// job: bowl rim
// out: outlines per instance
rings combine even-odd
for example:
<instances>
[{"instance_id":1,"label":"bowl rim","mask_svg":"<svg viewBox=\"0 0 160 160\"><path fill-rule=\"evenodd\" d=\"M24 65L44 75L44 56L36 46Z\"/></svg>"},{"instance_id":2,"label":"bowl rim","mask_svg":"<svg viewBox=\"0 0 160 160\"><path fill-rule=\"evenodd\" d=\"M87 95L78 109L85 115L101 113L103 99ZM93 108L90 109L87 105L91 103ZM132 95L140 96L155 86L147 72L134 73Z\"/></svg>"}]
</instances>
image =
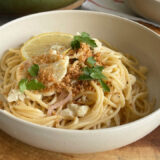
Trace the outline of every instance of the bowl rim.
<instances>
[{"instance_id":1,"label":"bowl rim","mask_svg":"<svg viewBox=\"0 0 160 160\"><path fill-rule=\"evenodd\" d=\"M159 7L157 7L157 8L153 6L157 5L155 6L160 6L160 1L156 0L145 0L145 4L144 1L142 4L141 2L143 1L132 0L128 0L127 2L128 8L129 6L131 10L138 15L143 17L151 21L157 23L155 24L160 25L160 20L157 20L156 16L157 18L159 15ZM142 9L142 7L144 8L146 9Z\"/></svg>"},{"instance_id":2,"label":"bowl rim","mask_svg":"<svg viewBox=\"0 0 160 160\"><path fill-rule=\"evenodd\" d=\"M117 126L114 126L109 128L105 128L90 130L81 130L71 129L57 128L45 126L38 124L33 123L19 118L13 115L7 111L5 110L0 109L0 114L2 114L8 118L12 120L25 125L32 128L37 129L42 129L48 131L53 131L59 133L63 131L63 132L68 133L73 133L73 132L81 134L94 133L92 134L99 132L97 133L102 132L107 132L118 131L122 129L128 128L129 127L133 127L137 125L138 123L142 123L140 122L147 120L145 119L149 119L157 115L160 115L160 108L158 108L158 109L146 116L134 121L130 122L129 123ZM159 123L158 127L160 125Z\"/></svg>"},{"instance_id":3,"label":"bowl rim","mask_svg":"<svg viewBox=\"0 0 160 160\"><path fill-rule=\"evenodd\" d=\"M63 132L68 133L73 133L73 132L81 134L93 133L110 131L122 129L134 126L141 122L153 117L159 114L160 116L160 108L158 107L157 109L148 115L132 122L118 126L111 127L109 128L105 128L94 130L80 130L68 129L49 127L33 123L19 118L13 115L7 111L5 110L0 109L0 114L2 114L8 118L12 120L19 122L17 123L22 123L30 127L37 129L44 129L48 131L53 131L59 133L63 131ZM126 18L111 14L107 13L98 12L94 11L70 10L62 10L58 11L50 11L38 13L33 14L21 17L11 21L1 26L0 27L0 32L4 28L18 22L34 17L54 14L65 13L77 13L88 14L93 15L106 16L118 19L126 22L142 29L149 33L151 33L160 40L160 35L154 31L143 25L138 23L138 22L133 21Z\"/></svg>"}]
</instances>

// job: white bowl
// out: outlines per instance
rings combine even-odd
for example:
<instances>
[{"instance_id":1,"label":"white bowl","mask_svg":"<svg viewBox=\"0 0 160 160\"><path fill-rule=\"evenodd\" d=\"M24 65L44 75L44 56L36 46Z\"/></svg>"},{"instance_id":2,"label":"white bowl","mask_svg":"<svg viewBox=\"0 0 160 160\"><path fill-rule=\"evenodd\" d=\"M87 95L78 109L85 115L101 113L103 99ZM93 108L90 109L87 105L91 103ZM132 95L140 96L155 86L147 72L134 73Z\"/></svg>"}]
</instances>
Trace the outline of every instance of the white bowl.
<instances>
[{"instance_id":1,"label":"white bowl","mask_svg":"<svg viewBox=\"0 0 160 160\"><path fill-rule=\"evenodd\" d=\"M147 18L148 19L156 22L160 24L160 0L126 0L126 1L132 10L135 11L135 12L143 17Z\"/></svg>"},{"instance_id":2,"label":"white bowl","mask_svg":"<svg viewBox=\"0 0 160 160\"><path fill-rule=\"evenodd\" d=\"M66 32L75 34L78 30L80 32L84 31L90 33L92 37L97 37L101 39L106 40L121 51L130 53L139 59L141 63L145 65L149 68L148 83L150 91L150 95L157 98L157 106L160 106L160 101L158 97L160 94L160 84L159 86L160 78L160 36L143 26L129 20L103 13L83 11L55 11L51 12L41 13L24 17L13 21L0 27L0 55L9 48L15 47L24 42L32 36L40 33L53 31ZM68 130L45 127L27 122L17 118L3 110L0 110L0 128L10 135L26 143L36 147L57 152L70 153L84 153L99 152L113 149L121 147L131 143L143 137L149 133L160 124L160 109L157 108L153 113L141 119L131 123L117 127L95 130Z\"/></svg>"}]
</instances>

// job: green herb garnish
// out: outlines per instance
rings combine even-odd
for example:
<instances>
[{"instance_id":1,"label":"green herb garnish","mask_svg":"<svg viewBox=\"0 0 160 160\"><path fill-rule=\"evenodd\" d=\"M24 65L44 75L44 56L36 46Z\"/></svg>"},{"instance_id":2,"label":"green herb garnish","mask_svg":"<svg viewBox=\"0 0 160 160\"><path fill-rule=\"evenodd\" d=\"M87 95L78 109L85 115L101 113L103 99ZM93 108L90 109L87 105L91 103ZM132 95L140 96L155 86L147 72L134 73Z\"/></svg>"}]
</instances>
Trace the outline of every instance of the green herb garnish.
<instances>
[{"instance_id":1,"label":"green herb garnish","mask_svg":"<svg viewBox=\"0 0 160 160\"><path fill-rule=\"evenodd\" d=\"M33 64L28 70L29 74L34 77L38 75L39 67L37 64Z\"/></svg>"},{"instance_id":2,"label":"green herb garnish","mask_svg":"<svg viewBox=\"0 0 160 160\"><path fill-rule=\"evenodd\" d=\"M23 91L27 89L26 83L27 85L28 80L26 79L22 79L20 80L18 85L21 92L25 92Z\"/></svg>"},{"instance_id":3,"label":"green herb garnish","mask_svg":"<svg viewBox=\"0 0 160 160\"><path fill-rule=\"evenodd\" d=\"M91 48L97 47L97 46L94 40L92 39L91 38L89 34L85 32L82 32L81 35L78 35L74 36L74 38L72 42L71 41L71 45L72 49L76 49L80 48L80 42L83 42L89 44Z\"/></svg>"},{"instance_id":4,"label":"green herb garnish","mask_svg":"<svg viewBox=\"0 0 160 160\"><path fill-rule=\"evenodd\" d=\"M96 80L102 79L106 79L106 77L99 71L95 71L95 70L89 75L94 79L98 79Z\"/></svg>"},{"instance_id":5,"label":"green herb garnish","mask_svg":"<svg viewBox=\"0 0 160 160\"><path fill-rule=\"evenodd\" d=\"M77 40L75 40L71 42L71 45L72 49L76 49L80 48L80 42Z\"/></svg>"},{"instance_id":6,"label":"green herb garnish","mask_svg":"<svg viewBox=\"0 0 160 160\"><path fill-rule=\"evenodd\" d=\"M41 82L37 82L39 81L35 79L29 81L28 79L22 79L19 83L19 88L21 92L24 92L24 90L38 90L46 88L45 87Z\"/></svg>"},{"instance_id":7,"label":"green herb garnish","mask_svg":"<svg viewBox=\"0 0 160 160\"><path fill-rule=\"evenodd\" d=\"M84 32L82 32L81 35L83 37L90 37L90 35L88 33Z\"/></svg>"},{"instance_id":8,"label":"green herb garnish","mask_svg":"<svg viewBox=\"0 0 160 160\"><path fill-rule=\"evenodd\" d=\"M101 80L98 80L104 91L105 92L110 92L110 88L108 86L104 81L100 79Z\"/></svg>"},{"instance_id":9,"label":"green herb garnish","mask_svg":"<svg viewBox=\"0 0 160 160\"><path fill-rule=\"evenodd\" d=\"M93 57L89 57L87 60L87 63L92 67L87 67L89 66L82 68L83 72L83 73L84 74L80 75L79 80L98 80L98 81L102 87L105 93L106 91L109 92L110 90L108 86L103 80L105 80L108 78L102 74L102 70L105 68L102 66L95 65L96 62Z\"/></svg>"},{"instance_id":10,"label":"green herb garnish","mask_svg":"<svg viewBox=\"0 0 160 160\"><path fill-rule=\"evenodd\" d=\"M94 66L94 65L96 62L93 57L89 57L87 60L87 62L91 67Z\"/></svg>"},{"instance_id":11,"label":"green herb garnish","mask_svg":"<svg viewBox=\"0 0 160 160\"><path fill-rule=\"evenodd\" d=\"M36 79L35 79L28 81L26 85L27 86L27 90L38 90L46 88L45 87L43 84Z\"/></svg>"},{"instance_id":12,"label":"green herb garnish","mask_svg":"<svg viewBox=\"0 0 160 160\"><path fill-rule=\"evenodd\" d=\"M43 84L36 79L33 79L29 80L25 78L26 79L22 79L20 80L18 85L21 92L24 92L24 90L37 90L44 89L45 87ZM39 66L37 64L33 64L28 70L29 74L33 77L37 76L39 71Z\"/></svg>"}]
</instances>

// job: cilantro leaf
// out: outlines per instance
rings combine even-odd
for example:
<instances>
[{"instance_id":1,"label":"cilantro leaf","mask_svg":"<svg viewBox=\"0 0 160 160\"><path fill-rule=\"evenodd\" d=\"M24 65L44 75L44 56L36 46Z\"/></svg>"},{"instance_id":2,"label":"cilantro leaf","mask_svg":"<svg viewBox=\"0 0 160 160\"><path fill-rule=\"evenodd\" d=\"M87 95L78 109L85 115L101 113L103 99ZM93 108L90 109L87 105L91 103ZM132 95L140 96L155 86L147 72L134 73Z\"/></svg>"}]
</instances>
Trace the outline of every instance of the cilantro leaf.
<instances>
[{"instance_id":1,"label":"cilantro leaf","mask_svg":"<svg viewBox=\"0 0 160 160\"><path fill-rule=\"evenodd\" d=\"M102 79L106 79L106 77L100 72L93 72L89 75L94 79L98 79L96 80Z\"/></svg>"},{"instance_id":2,"label":"cilantro leaf","mask_svg":"<svg viewBox=\"0 0 160 160\"><path fill-rule=\"evenodd\" d=\"M91 68L90 67L86 67L82 68L84 74L90 75L92 72L103 72L101 71L105 68L102 66L95 66Z\"/></svg>"},{"instance_id":3,"label":"cilantro leaf","mask_svg":"<svg viewBox=\"0 0 160 160\"><path fill-rule=\"evenodd\" d=\"M82 37L78 35L76 35L75 37L74 35L74 40L77 41L81 42L82 41Z\"/></svg>"},{"instance_id":4,"label":"cilantro leaf","mask_svg":"<svg viewBox=\"0 0 160 160\"><path fill-rule=\"evenodd\" d=\"M103 75L102 70L105 68L102 66L95 65L96 62L93 57L89 57L87 60L87 63L92 67L87 67L89 66L82 68L83 72L83 73L84 74L80 75L79 80L98 80L104 91L105 93L106 91L109 92L110 90L108 86L103 80L103 79L107 79L107 77Z\"/></svg>"},{"instance_id":5,"label":"cilantro leaf","mask_svg":"<svg viewBox=\"0 0 160 160\"><path fill-rule=\"evenodd\" d=\"M106 83L102 80L98 80L104 91L105 92L110 92L110 89Z\"/></svg>"},{"instance_id":6,"label":"cilantro leaf","mask_svg":"<svg viewBox=\"0 0 160 160\"><path fill-rule=\"evenodd\" d=\"M105 68L103 66L99 66L97 64L94 68L94 70L98 72L103 72L101 71Z\"/></svg>"},{"instance_id":7,"label":"cilantro leaf","mask_svg":"<svg viewBox=\"0 0 160 160\"><path fill-rule=\"evenodd\" d=\"M38 75L39 67L37 64L33 64L28 70L29 74L33 77L37 76Z\"/></svg>"},{"instance_id":8,"label":"cilantro leaf","mask_svg":"<svg viewBox=\"0 0 160 160\"><path fill-rule=\"evenodd\" d=\"M93 69L88 67L85 67L82 69L84 74L89 75L91 74Z\"/></svg>"},{"instance_id":9,"label":"cilantro leaf","mask_svg":"<svg viewBox=\"0 0 160 160\"><path fill-rule=\"evenodd\" d=\"M39 90L45 88L45 87L40 81L39 83L37 79L27 80L29 79L21 79L18 85L21 92L24 92L24 90ZM34 64L30 67L29 67L28 71L31 76L34 77L38 75L39 70L39 66L36 64Z\"/></svg>"},{"instance_id":10,"label":"cilantro leaf","mask_svg":"<svg viewBox=\"0 0 160 160\"><path fill-rule=\"evenodd\" d=\"M75 40L71 42L71 45L72 49L76 49L80 48L80 42L77 40Z\"/></svg>"},{"instance_id":11,"label":"cilantro leaf","mask_svg":"<svg viewBox=\"0 0 160 160\"><path fill-rule=\"evenodd\" d=\"M21 79L18 85L21 92L25 92L23 91L27 89L26 83L27 85L28 80L26 79Z\"/></svg>"},{"instance_id":12,"label":"cilantro leaf","mask_svg":"<svg viewBox=\"0 0 160 160\"><path fill-rule=\"evenodd\" d=\"M89 57L87 60L87 63L92 66L94 66L94 65L96 62L93 57Z\"/></svg>"},{"instance_id":13,"label":"cilantro leaf","mask_svg":"<svg viewBox=\"0 0 160 160\"><path fill-rule=\"evenodd\" d=\"M24 92L26 90L38 90L46 88L45 87L41 82L37 82L39 81L35 79L29 81L26 79L22 79L21 81L20 79L19 85L18 85L21 92Z\"/></svg>"},{"instance_id":14,"label":"cilantro leaf","mask_svg":"<svg viewBox=\"0 0 160 160\"><path fill-rule=\"evenodd\" d=\"M27 88L27 90L38 90L46 88L45 87L40 81L39 83L37 79L32 79L34 80L31 80L26 84Z\"/></svg>"},{"instance_id":15,"label":"cilantro leaf","mask_svg":"<svg viewBox=\"0 0 160 160\"><path fill-rule=\"evenodd\" d=\"M90 37L90 35L88 33L84 32L82 32L81 35L83 37Z\"/></svg>"},{"instance_id":16,"label":"cilantro leaf","mask_svg":"<svg viewBox=\"0 0 160 160\"><path fill-rule=\"evenodd\" d=\"M95 40L94 40L89 37L83 37L82 42L84 42L90 45L91 48L97 47L96 42L95 44Z\"/></svg>"},{"instance_id":17,"label":"cilantro leaf","mask_svg":"<svg viewBox=\"0 0 160 160\"><path fill-rule=\"evenodd\" d=\"M92 80L92 76L91 78L90 75L83 74L79 76L78 80Z\"/></svg>"},{"instance_id":18,"label":"cilantro leaf","mask_svg":"<svg viewBox=\"0 0 160 160\"><path fill-rule=\"evenodd\" d=\"M91 48L97 47L97 46L94 40L90 38L90 35L88 33L84 32L82 32L81 35L78 35L74 36L73 41L72 40L71 45L72 49L76 49L80 48L80 42L83 42L89 44Z\"/></svg>"}]
</instances>

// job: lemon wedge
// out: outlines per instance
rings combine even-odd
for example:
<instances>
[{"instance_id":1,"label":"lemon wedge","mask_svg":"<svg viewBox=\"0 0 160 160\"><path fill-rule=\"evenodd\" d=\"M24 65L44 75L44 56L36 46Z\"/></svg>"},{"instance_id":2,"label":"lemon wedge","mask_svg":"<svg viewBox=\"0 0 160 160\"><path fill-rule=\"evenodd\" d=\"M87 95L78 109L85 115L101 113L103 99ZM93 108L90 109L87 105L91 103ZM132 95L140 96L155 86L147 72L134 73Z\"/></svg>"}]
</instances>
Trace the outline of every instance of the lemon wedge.
<instances>
[{"instance_id":1,"label":"lemon wedge","mask_svg":"<svg viewBox=\"0 0 160 160\"><path fill-rule=\"evenodd\" d=\"M73 38L73 35L64 33L56 32L51 32L47 33L44 33L36 36L30 39L25 43L24 44L21 49L22 56L26 59L28 59L32 57L33 56L37 56L39 55L48 53L51 47L55 45L59 45L65 47L66 49L70 48L70 45Z\"/></svg>"}]
</instances>

